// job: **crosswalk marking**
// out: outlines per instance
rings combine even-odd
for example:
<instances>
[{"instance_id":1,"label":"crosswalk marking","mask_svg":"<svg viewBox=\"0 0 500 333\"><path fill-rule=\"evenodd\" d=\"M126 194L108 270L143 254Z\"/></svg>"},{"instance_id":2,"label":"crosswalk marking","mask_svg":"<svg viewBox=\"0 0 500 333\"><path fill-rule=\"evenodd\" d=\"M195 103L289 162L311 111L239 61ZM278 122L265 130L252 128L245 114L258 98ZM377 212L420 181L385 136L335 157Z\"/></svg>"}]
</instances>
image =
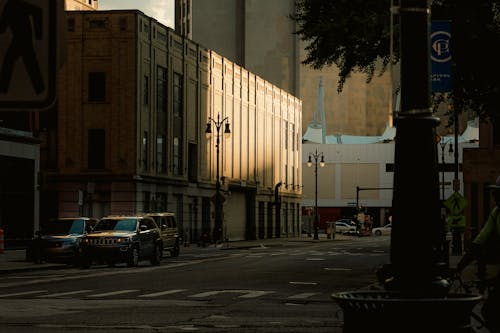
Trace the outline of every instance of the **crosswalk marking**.
<instances>
[{"instance_id":1,"label":"crosswalk marking","mask_svg":"<svg viewBox=\"0 0 500 333\"><path fill-rule=\"evenodd\" d=\"M305 299L315 295L319 293L301 293L299 294L293 295L288 297L288 299Z\"/></svg>"},{"instance_id":2,"label":"crosswalk marking","mask_svg":"<svg viewBox=\"0 0 500 333\"><path fill-rule=\"evenodd\" d=\"M44 295L36 296L39 298L54 298L66 296L79 294L84 293L90 292L93 290L76 290L78 291L73 291L57 293Z\"/></svg>"},{"instance_id":3,"label":"crosswalk marking","mask_svg":"<svg viewBox=\"0 0 500 333\"><path fill-rule=\"evenodd\" d=\"M289 283L289 284L296 285L317 285L317 283L315 282L306 282L296 281L292 281L290 282Z\"/></svg>"},{"instance_id":4,"label":"crosswalk marking","mask_svg":"<svg viewBox=\"0 0 500 333\"><path fill-rule=\"evenodd\" d=\"M190 298L207 298L212 296L230 294L241 294L239 295L235 295L236 298L245 299L257 298L266 295L276 293L275 291L254 290L238 289L231 289L227 290L215 290L184 296ZM21 292L0 295L0 298L14 297L19 296L34 295L34 297L39 299L60 298L73 296L93 292L93 290L88 290L77 290L54 293L50 293L46 290L36 290ZM151 293L135 295L138 298L152 298L176 294L183 292L189 291L189 289L170 289ZM90 298L100 298L126 294L135 293L140 293L140 290L134 289L132 290L119 290L87 295L83 295L83 297ZM306 292L296 294L286 297L289 300L301 300L309 298L316 295L320 295L322 292ZM317 285L317 282L305 282L293 281L288 284L297 285ZM35 295L37 294L44 294L42 295Z\"/></svg>"},{"instance_id":5,"label":"crosswalk marking","mask_svg":"<svg viewBox=\"0 0 500 333\"><path fill-rule=\"evenodd\" d=\"M140 291L138 290L121 290L117 291L104 293L99 294L89 295L86 297L104 297L118 295L130 293Z\"/></svg>"},{"instance_id":6,"label":"crosswalk marking","mask_svg":"<svg viewBox=\"0 0 500 333\"><path fill-rule=\"evenodd\" d=\"M46 290L33 290L35 291L30 291L22 292L7 294L0 295L0 298L10 297L17 296L29 295L31 294L44 293L48 291Z\"/></svg>"},{"instance_id":7,"label":"crosswalk marking","mask_svg":"<svg viewBox=\"0 0 500 333\"><path fill-rule=\"evenodd\" d=\"M178 293L188 290L186 289L174 289L170 290L147 294L140 295L137 297L157 297L165 295L169 295L171 294Z\"/></svg>"},{"instance_id":8,"label":"crosswalk marking","mask_svg":"<svg viewBox=\"0 0 500 333\"><path fill-rule=\"evenodd\" d=\"M275 292L271 291L267 291L247 290L219 290L217 291L210 291L188 296L188 297L197 298L204 298L219 294L228 293L241 293L244 294L237 297L239 298L254 298L268 294L273 293Z\"/></svg>"}]
</instances>

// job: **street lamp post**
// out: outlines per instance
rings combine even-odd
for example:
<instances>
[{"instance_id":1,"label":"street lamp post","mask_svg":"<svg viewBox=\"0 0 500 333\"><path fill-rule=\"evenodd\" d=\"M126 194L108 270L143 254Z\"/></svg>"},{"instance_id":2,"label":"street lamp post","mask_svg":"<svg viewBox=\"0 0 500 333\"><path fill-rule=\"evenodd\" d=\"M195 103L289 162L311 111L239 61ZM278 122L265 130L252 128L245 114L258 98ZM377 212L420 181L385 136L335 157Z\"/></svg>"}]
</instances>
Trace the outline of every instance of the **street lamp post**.
<instances>
[{"instance_id":1,"label":"street lamp post","mask_svg":"<svg viewBox=\"0 0 500 333\"><path fill-rule=\"evenodd\" d=\"M313 163L311 158L314 158L314 162L315 170L314 168L315 182L315 206L314 229L314 239L317 240L319 239L318 234L319 225L318 214L318 200L317 195L318 195L317 191L318 187L318 160L321 156L321 158L319 163L322 168L325 164L324 160L324 156L322 152L320 154L316 149L314 153L309 153L309 158L307 163L308 167L312 167Z\"/></svg>"},{"instance_id":2,"label":"street lamp post","mask_svg":"<svg viewBox=\"0 0 500 333\"><path fill-rule=\"evenodd\" d=\"M220 191L219 162L219 150L221 129L225 123L224 131L223 133L225 138L229 137L231 133L230 129L229 118L227 117L220 119L220 114L217 114L217 121L211 117L208 118L207 125L205 133L206 133L207 139L209 139L212 133L211 124L213 123L216 129L216 145L215 143L216 151L216 191L215 195L212 199L214 203L215 209L214 232L214 241L222 240L222 206L224 199Z\"/></svg>"}]
</instances>

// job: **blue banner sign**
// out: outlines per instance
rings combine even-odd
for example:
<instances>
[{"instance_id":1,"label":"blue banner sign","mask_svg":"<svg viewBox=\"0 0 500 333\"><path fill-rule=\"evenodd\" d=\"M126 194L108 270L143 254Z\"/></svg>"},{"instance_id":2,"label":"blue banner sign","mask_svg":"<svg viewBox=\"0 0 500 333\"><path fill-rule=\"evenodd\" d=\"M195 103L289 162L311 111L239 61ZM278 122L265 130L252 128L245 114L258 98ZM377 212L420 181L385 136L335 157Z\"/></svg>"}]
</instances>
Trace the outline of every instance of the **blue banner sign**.
<instances>
[{"instance_id":1,"label":"blue banner sign","mask_svg":"<svg viewBox=\"0 0 500 333\"><path fill-rule=\"evenodd\" d=\"M432 92L451 92L451 22L448 20L433 20L431 26L431 33L430 37L431 43L431 53L432 73L431 77L432 87Z\"/></svg>"}]
</instances>

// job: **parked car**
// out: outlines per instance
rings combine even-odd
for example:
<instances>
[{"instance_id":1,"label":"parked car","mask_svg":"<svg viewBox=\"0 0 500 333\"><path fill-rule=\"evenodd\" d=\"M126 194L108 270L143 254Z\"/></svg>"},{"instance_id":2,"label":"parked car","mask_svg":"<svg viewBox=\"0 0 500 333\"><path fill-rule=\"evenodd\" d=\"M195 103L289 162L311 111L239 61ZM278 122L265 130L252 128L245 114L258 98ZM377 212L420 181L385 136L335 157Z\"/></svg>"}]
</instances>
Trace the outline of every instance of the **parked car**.
<instances>
[{"instance_id":1,"label":"parked car","mask_svg":"<svg viewBox=\"0 0 500 333\"><path fill-rule=\"evenodd\" d=\"M172 257L177 257L180 252L180 245L179 234L175 216L175 213L169 212L159 212L155 213L148 213L145 215L153 218L160 229L160 237L162 241L162 255L164 251L169 251Z\"/></svg>"},{"instance_id":2,"label":"parked car","mask_svg":"<svg viewBox=\"0 0 500 333\"><path fill-rule=\"evenodd\" d=\"M113 267L115 263L125 262L130 267L138 265L140 260L145 259L149 259L152 265L156 265L160 264L162 247L160 234L160 230L157 225L151 217L143 216L109 216L101 219L95 226L93 232L86 235L82 240L83 260L82 267L90 267L93 262L103 262Z\"/></svg>"},{"instance_id":3,"label":"parked car","mask_svg":"<svg viewBox=\"0 0 500 333\"><path fill-rule=\"evenodd\" d=\"M352 220L344 219L340 219L342 220L337 220L335 223L335 229L336 233L355 233L356 231L356 225Z\"/></svg>"},{"instance_id":4,"label":"parked car","mask_svg":"<svg viewBox=\"0 0 500 333\"><path fill-rule=\"evenodd\" d=\"M372 234L376 236L389 235L391 234L391 225L390 223L381 227L377 227L372 229Z\"/></svg>"},{"instance_id":5,"label":"parked car","mask_svg":"<svg viewBox=\"0 0 500 333\"><path fill-rule=\"evenodd\" d=\"M81 240L87 233L91 232L98 220L93 218L83 217L68 217L64 218L54 218L43 224L41 229L36 232L36 237L34 237L26 251L26 259L38 263L45 261L50 262L64 262L70 264L77 264L80 258L81 248Z\"/></svg>"}]
</instances>

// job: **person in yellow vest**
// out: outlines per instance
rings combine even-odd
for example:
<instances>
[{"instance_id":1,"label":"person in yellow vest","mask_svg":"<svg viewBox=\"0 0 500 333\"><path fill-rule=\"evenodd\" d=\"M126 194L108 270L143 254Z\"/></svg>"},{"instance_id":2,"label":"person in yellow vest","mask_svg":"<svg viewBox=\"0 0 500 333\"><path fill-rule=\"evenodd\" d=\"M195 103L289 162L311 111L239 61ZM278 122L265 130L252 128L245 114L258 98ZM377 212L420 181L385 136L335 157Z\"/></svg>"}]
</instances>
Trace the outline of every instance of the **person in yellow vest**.
<instances>
[{"instance_id":1,"label":"person in yellow vest","mask_svg":"<svg viewBox=\"0 0 500 333\"><path fill-rule=\"evenodd\" d=\"M494 247L500 243L500 175L496 180L495 185L488 186L492 189L495 206L491 211L485 224L479 233L474 239L469 249L461 259L456 268L459 273L474 260L480 261L487 257L494 259L500 263L500 247ZM492 332L500 332L500 318L499 314L500 304L500 270L496 276L492 291L488 296L483 306L481 311L486 323L487 328Z\"/></svg>"}]
</instances>

